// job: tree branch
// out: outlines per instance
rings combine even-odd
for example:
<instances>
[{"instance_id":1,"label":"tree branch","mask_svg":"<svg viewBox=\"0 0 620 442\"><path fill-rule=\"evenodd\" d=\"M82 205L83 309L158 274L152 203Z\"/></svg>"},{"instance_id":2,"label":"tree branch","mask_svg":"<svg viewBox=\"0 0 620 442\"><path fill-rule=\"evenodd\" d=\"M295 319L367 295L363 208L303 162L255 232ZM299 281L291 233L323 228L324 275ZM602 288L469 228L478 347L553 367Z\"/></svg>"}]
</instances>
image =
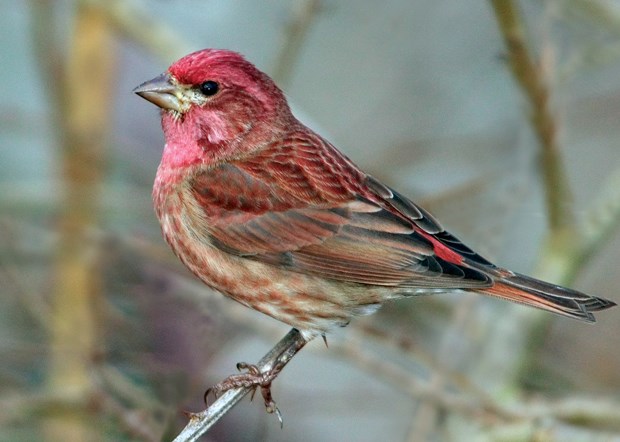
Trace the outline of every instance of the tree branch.
<instances>
[{"instance_id":1,"label":"tree branch","mask_svg":"<svg viewBox=\"0 0 620 442\"><path fill-rule=\"evenodd\" d=\"M272 77L276 82L284 87L289 85L295 62L299 55L300 50L315 18L320 10L321 4L320 0L302 0L297 2L293 13L293 17L286 29L283 40L284 44L278 55L273 72Z\"/></svg>"},{"instance_id":2,"label":"tree branch","mask_svg":"<svg viewBox=\"0 0 620 442\"><path fill-rule=\"evenodd\" d=\"M552 112L550 102L550 91L545 79L544 71L532 58L528 52L523 30L522 20L515 4L512 0L491 0L503 39L508 50L508 60L514 77L525 94L531 105L531 123L541 145L541 165L545 190L545 196L551 231L562 230L574 224L574 217L569 205L570 197L568 182L561 158L558 140L558 124Z\"/></svg>"},{"instance_id":3,"label":"tree branch","mask_svg":"<svg viewBox=\"0 0 620 442\"><path fill-rule=\"evenodd\" d=\"M225 393L206 409L198 413L191 413L189 422L173 442L188 442L195 441L208 430L246 395L254 389L251 387L244 387L230 390ZM268 371L277 365L286 365L299 350L302 347L306 344L306 341L298 330L292 328L284 338L283 338L258 362L257 366L263 373Z\"/></svg>"},{"instance_id":4,"label":"tree branch","mask_svg":"<svg viewBox=\"0 0 620 442\"><path fill-rule=\"evenodd\" d=\"M141 9L136 2L123 0L80 0L80 3L96 7L105 15L111 25L121 34L142 45L149 51L168 63L185 55L191 51L190 44L182 39L178 33L173 29L164 23L156 21L147 11Z\"/></svg>"},{"instance_id":5,"label":"tree branch","mask_svg":"<svg viewBox=\"0 0 620 442\"><path fill-rule=\"evenodd\" d=\"M593 204L588 209L588 216L584 221L581 229L583 232L583 240L579 252L574 257L572 264L574 268L573 274L583 267L608 241L611 235L615 233L620 225L620 168L610 176L601 192L601 197Z\"/></svg>"}]
</instances>

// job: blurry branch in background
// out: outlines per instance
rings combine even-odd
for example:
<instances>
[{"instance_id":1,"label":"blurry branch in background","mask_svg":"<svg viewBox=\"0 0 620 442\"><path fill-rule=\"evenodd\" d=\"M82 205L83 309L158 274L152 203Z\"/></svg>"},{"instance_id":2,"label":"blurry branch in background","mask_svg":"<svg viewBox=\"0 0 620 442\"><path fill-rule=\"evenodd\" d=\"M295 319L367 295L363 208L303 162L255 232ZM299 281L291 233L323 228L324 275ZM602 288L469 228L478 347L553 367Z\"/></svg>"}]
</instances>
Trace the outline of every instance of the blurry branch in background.
<instances>
[{"instance_id":1,"label":"blurry branch in background","mask_svg":"<svg viewBox=\"0 0 620 442\"><path fill-rule=\"evenodd\" d=\"M574 14L585 18L598 28L602 28L611 33L620 36L620 12L615 5L617 4L602 0L555 0L561 7L566 9Z\"/></svg>"},{"instance_id":2,"label":"blurry branch in background","mask_svg":"<svg viewBox=\"0 0 620 442\"><path fill-rule=\"evenodd\" d=\"M584 239L579 255L574 258L575 271L584 266L587 262L606 242L611 236L620 226L620 169L617 169L610 177L603 188L599 197L588 212L588 216L584 221L582 230Z\"/></svg>"},{"instance_id":3,"label":"blurry branch in background","mask_svg":"<svg viewBox=\"0 0 620 442\"><path fill-rule=\"evenodd\" d=\"M556 231L572 227L574 223L574 217L570 205L570 194L568 182L562 161L558 139L558 123L551 109L551 94L547 78L548 72L544 71L545 60L536 63L529 53L524 33L523 23L516 5L512 0L491 0L497 20L508 51L507 55L513 75L530 102L531 116L531 123L541 146L541 169L543 176L549 226L552 231Z\"/></svg>"},{"instance_id":4,"label":"blurry branch in background","mask_svg":"<svg viewBox=\"0 0 620 442\"><path fill-rule=\"evenodd\" d=\"M550 231L539 261L537 277L570 286L579 270L601 242L601 238L609 235L620 223L620 192L617 192L617 179L609 180L608 190L602 192L607 198L591 209L587 230L577 225L572 211L568 181L562 162L558 140L558 125L557 120L550 108L551 94L546 76L548 72L543 69L544 61L535 62L528 52L524 34L524 26L515 2L511 0L491 0L501 32L508 50L508 57L513 75L530 101L532 125L538 137L541 148L541 168L544 180ZM567 3L582 11L587 11L593 20L605 15L603 22L620 34L620 14L612 12L609 6L600 1L564 0L560 3Z\"/></svg>"},{"instance_id":5,"label":"blurry branch in background","mask_svg":"<svg viewBox=\"0 0 620 442\"><path fill-rule=\"evenodd\" d=\"M168 406L147 393L142 386L125 373L109 364L103 364L97 368L93 376L99 389L97 399L100 416L112 417L118 422L118 426L133 440L155 441L161 439L161 435L167 424L176 418L177 410Z\"/></svg>"},{"instance_id":6,"label":"blurry branch in background","mask_svg":"<svg viewBox=\"0 0 620 442\"><path fill-rule=\"evenodd\" d=\"M58 33L57 22L53 19L55 14L55 2L46 0L30 0L32 15L32 22L30 28L32 33L35 58L41 77L41 81L53 86L42 88L45 94L50 94L47 98L50 103L60 106L64 106L65 98L65 68L64 63L65 57ZM50 126L59 131L62 126L62 112L50 112L49 114L52 119ZM58 140L62 137L61 133L54 134Z\"/></svg>"},{"instance_id":7,"label":"blurry branch in background","mask_svg":"<svg viewBox=\"0 0 620 442\"><path fill-rule=\"evenodd\" d=\"M594 220L590 220L590 226L596 226L585 235L580 235L583 230L578 228L570 202L571 198L568 179L563 166L558 138L558 120L551 107L550 64L554 60L548 57L538 61L530 54L526 40L523 20L518 10L518 2L507 0L491 0L500 31L508 52L507 57L513 75L529 103L530 122L533 130L540 143L540 164L548 218L549 230L547 239L541 250L537 276L561 284L570 284L576 273L578 266L583 264L601 242L600 238L609 235L618 225L620 218L620 194L610 182L611 191L607 193L609 199L599 204L599 208L592 211ZM457 337L466 334L474 328L486 335L484 342L476 348L474 368L463 372L475 384L483 385L488 392L506 391L519 392L519 371L532 366L532 358L544 339L537 339L554 318L550 315L525 309L515 309L510 316L504 317L501 324L484 323L472 324L474 315L464 322L459 320L459 314L468 310L468 303L463 301L458 305L454 318L444 333L442 342L451 343L460 342ZM425 440L440 422L441 410L454 411L446 404L425 402L425 406L417 409L417 417L409 435L409 441ZM521 416L521 420L531 419L531 426L539 429L538 418L552 416L505 409L506 415ZM445 374L435 372L430 379L435 381L430 385L437 393L451 385ZM438 363L449 367L459 358L454 354L440 352ZM461 421L451 420L451 434L459 434L464 429ZM619 404L611 404L608 409L615 415ZM511 342L511 352L505 352L505 344ZM466 355L460 365L469 366ZM559 424L559 417L554 423Z\"/></svg>"},{"instance_id":8,"label":"blurry branch in background","mask_svg":"<svg viewBox=\"0 0 620 442\"><path fill-rule=\"evenodd\" d=\"M446 390L449 382L446 372L459 364L461 358L459 352L454 352L454 344L458 336L467 335L467 327L470 320L476 299L472 297L463 297L455 306L451 313L446 329L441 335L435 356L438 366L442 366L443 370L431 370L427 388L429 398L433 393L436 395ZM431 438L443 409L454 411L460 409L452 406L457 402L452 403L450 407L446 408L441 404L425 399L415 411L410 427L409 442L426 441Z\"/></svg>"},{"instance_id":9,"label":"blurry branch in background","mask_svg":"<svg viewBox=\"0 0 620 442\"><path fill-rule=\"evenodd\" d=\"M156 21L147 11L142 9L136 2L124 0L78 0L81 4L95 6L103 12L109 20L111 25L123 36L142 45L151 53L157 56L166 63L170 63L196 49L181 38L179 34L163 22ZM282 38L283 45L277 57L272 76L282 86L288 85L297 59L304 41L314 21L321 9L321 0L296 0L292 8L292 16Z\"/></svg>"},{"instance_id":10,"label":"blurry branch in background","mask_svg":"<svg viewBox=\"0 0 620 442\"><path fill-rule=\"evenodd\" d=\"M582 244L579 252L573 261L574 269L573 274L583 267L587 262L614 232L620 225L620 168L607 181L599 196L590 209L581 229L583 236ZM596 29L605 31L616 39L620 38L620 11L615 3L601 0L557 0L563 14L587 20ZM577 56L570 60L562 71L562 79L570 78L573 73L585 70L601 64L606 64L620 59L620 40L604 45L597 44L591 47L582 49Z\"/></svg>"},{"instance_id":11,"label":"blurry branch in background","mask_svg":"<svg viewBox=\"0 0 620 442\"><path fill-rule=\"evenodd\" d=\"M106 16L117 31L122 35L142 45L151 53L157 56L166 63L170 63L196 49L191 47L189 43L183 40L174 30L164 23L156 21L148 12L142 9L136 2L124 0L79 0L80 3L98 7ZM304 41L313 23L321 9L321 0L297 0L292 7L292 13L282 39L283 45L277 56L272 76L279 85L286 86L290 82L291 76Z\"/></svg>"},{"instance_id":12,"label":"blurry branch in background","mask_svg":"<svg viewBox=\"0 0 620 442\"><path fill-rule=\"evenodd\" d=\"M49 326L50 349L47 385L50 395L64 398L64 406L54 406L46 412L45 432L47 440L92 440L95 433L86 403L92 400L95 388L90 370L99 348L100 321L97 314L102 288L98 244L90 236L99 222L99 208L100 194L105 168L105 144L112 93L113 57L112 33L107 20L98 9L83 5L77 8L68 53L61 50L55 24L55 1L32 1L33 29L42 82L47 86L41 89L54 91L50 97L50 113L55 119L53 126L58 128L56 141L60 156L59 166L62 192L58 221L59 238L56 246Z\"/></svg>"},{"instance_id":13,"label":"blurry branch in background","mask_svg":"<svg viewBox=\"0 0 620 442\"><path fill-rule=\"evenodd\" d=\"M475 389L472 385L464 386L454 374L442 373L447 382L440 388L436 388L433 381L423 381L409 370L402 368L388 359L382 358L367 350L367 335L349 334L345 341L330 344L330 348L349 361L355 363L374 376L382 378L398 389L408 394L414 399L431 403L441 409L464 416L486 425L503 425L519 422L537 426L542 419L552 420L555 424L564 423L600 430L620 430L620 404L598 398L589 398L575 397L558 400L546 400L538 399L510 404L506 403ZM412 432L416 432L420 429L416 428Z\"/></svg>"},{"instance_id":14,"label":"blurry branch in background","mask_svg":"<svg viewBox=\"0 0 620 442\"><path fill-rule=\"evenodd\" d=\"M96 7L105 15L111 25L122 35L142 45L151 53L159 57L164 63L168 64L192 51L188 42L184 41L173 29L164 23L156 21L146 10L141 9L136 2L124 0L78 0L80 4Z\"/></svg>"},{"instance_id":15,"label":"blurry branch in background","mask_svg":"<svg viewBox=\"0 0 620 442\"><path fill-rule=\"evenodd\" d=\"M288 86L303 44L312 25L322 7L321 0L296 0L290 21L283 36L283 46L279 52L273 71L272 78L282 87Z\"/></svg>"},{"instance_id":16,"label":"blurry branch in background","mask_svg":"<svg viewBox=\"0 0 620 442\"><path fill-rule=\"evenodd\" d=\"M348 333L346 341L330 344L330 350L334 351L340 356L364 369L374 377L381 378L396 388L425 404L454 413L485 423L493 423L499 421L510 421L522 419L523 415L506 408L482 391L478 391L471 385L466 385L454 376L441 369L440 377L431 376L428 380L421 379L418 375L386 358L382 358L367 350L367 336L359 333ZM422 440L428 439L428 430L418 422L412 425L412 433ZM427 413L417 413L415 417L427 415ZM416 359L418 355L409 355Z\"/></svg>"},{"instance_id":17,"label":"blurry branch in background","mask_svg":"<svg viewBox=\"0 0 620 442\"><path fill-rule=\"evenodd\" d=\"M529 52L523 23L516 1L506 0L491 0L501 35L507 47L507 57L513 75L529 102L531 125L540 144L540 169L543 179L546 207L550 232L548 244L553 244L542 252L547 256L549 248L555 250L558 243L564 252L575 243L569 241L575 224L571 206L569 185L562 161L558 139L558 124L551 108L551 92L546 77L548 73L540 62L536 62ZM474 327L484 327L490 336L477 349L479 353L475 367L467 372L474 383L478 382L490 391L501 391L507 388L514 388L522 362L528 359L533 352L528 339L529 334L544 327L551 319L540 312L517 310L503 321L502 327L498 328L489 321ZM468 356L461 356L452 350L461 336L466 336L473 327L473 300L464 298L457 306L447 328L443 333L437 359L438 363L450 368L465 364ZM410 442L427 440L437 428L443 408L435 404L426 402L417 408L408 438ZM431 376L431 387L438 391L446 388L446 379L440 372L433 372ZM513 347L508 355L505 350L505 342L511 342ZM552 275L542 278L557 282L562 282ZM460 432L459 428L453 428L456 435Z\"/></svg>"},{"instance_id":18,"label":"blurry branch in background","mask_svg":"<svg viewBox=\"0 0 620 442\"><path fill-rule=\"evenodd\" d=\"M618 60L620 56L620 42L618 38L620 34L620 11L610 1L594 0L556 0L557 13L560 17L590 24L597 33L604 31L616 38L610 43L604 43L597 41L582 48L566 62L558 74L558 79L563 82L569 80L576 74L583 73Z\"/></svg>"},{"instance_id":19,"label":"blurry branch in background","mask_svg":"<svg viewBox=\"0 0 620 442\"><path fill-rule=\"evenodd\" d=\"M580 52L571 58L558 73L558 80L564 84L578 73L582 73L618 60L620 57L620 42L608 43L610 44L596 45L589 48L585 48Z\"/></svg>"},{"instance_id":20,"label":"blurry branch in background","mask_svg":"<svg viewBox=\"0 0 620 442\"><path fill-rule=\"evenodd\" d=\"M48 332L50 331L50 309L48 304L43 302L39 293L32 285L21 268L14 264L15 258L20 255L17 246L14 242L16 237L14 226L10 224L7 220L0 221L0 249L6 253L0 254L0 273L13 288L18 295L17 298L23 309L26 312L34 319L36 324Z\"/></svg>"}]
</instances>

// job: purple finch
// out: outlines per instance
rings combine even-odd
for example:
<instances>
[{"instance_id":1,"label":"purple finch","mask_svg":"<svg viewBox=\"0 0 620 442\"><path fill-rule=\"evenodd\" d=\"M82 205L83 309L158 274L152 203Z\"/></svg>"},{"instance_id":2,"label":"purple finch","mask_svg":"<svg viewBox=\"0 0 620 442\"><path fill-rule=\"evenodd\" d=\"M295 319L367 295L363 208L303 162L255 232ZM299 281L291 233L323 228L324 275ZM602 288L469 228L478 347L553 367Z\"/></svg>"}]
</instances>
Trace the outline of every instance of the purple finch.
<instances>
[{"instance_id":1,"label":"purple finch","mask_svg":"<svg viewBox=\"0 0 620 442\"><path fill-rule=\"evenodd\" d=\"M429 292L464 290L497 297L594 323L593 312L616 305L611 301L531 278L492 264L448 232L427 211L363 171L326 140L298 121L292 114L283 93L271 79L235 52L207 49L190 54L171 65L164 74L139 86L134 92L160 107L166 143L153 190L154 205L166 240L185 265L207 285L237 301L300 330L306 341L335 327L346 325L354 316L370 314L387 301Z\"/></svg>"}]
</instances>

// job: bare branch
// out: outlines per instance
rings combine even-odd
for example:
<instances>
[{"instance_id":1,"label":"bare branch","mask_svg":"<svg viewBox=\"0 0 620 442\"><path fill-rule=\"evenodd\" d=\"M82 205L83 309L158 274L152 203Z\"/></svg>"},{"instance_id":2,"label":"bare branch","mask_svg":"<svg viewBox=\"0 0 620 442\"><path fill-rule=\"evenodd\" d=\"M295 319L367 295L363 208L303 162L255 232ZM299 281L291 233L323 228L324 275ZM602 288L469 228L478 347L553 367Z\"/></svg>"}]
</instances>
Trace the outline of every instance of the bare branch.
<instances>
[{"instance_id":1,"label":"bare branch","mask_svg":"<svg viewBox=\"0 0 620 442\"><path fill-rule=\"evenodd\" d=\"M298 0L295 6L294 16L286 30L283 40L285 44L280 51L273 72L273 77L279 85L286 86L290 81L296 59L298 57L300 49L316 16L320 9L321 5L321 0Z\"/></svg>"},{"instance_id":2,"label":"bare branch","mask_svg":"<svg viewBox=\"0 0 620 442\"><path fill-rule=\"evenodd\" d=\"M599 251L613 233L616 231L620 224L620 170L616 170L610 177L601 193L601 197L591 206L588 212L590 216L584 221L583 226L584 237L582 246L579 253L574 260L576 269L583 268L586 262Z\"/></svg>"},{"instance_id":3,"label":"bare branch","mask_svg":"<svg viewBox=\"0 0 620 442\"><path fill-rule=\"evenodd\" d=\"M146 11L139 8L136 2L121 0L81 0L82 3L97 7L105 14L110 23L117 31L142 45L165 62L168 63L181 57L191 51L189 43L184 41L172 28L163 23L157 21Z\"/></svg>"},{"instance_id":4,"label":"bare branch","mask_svg":"<svg viewBox=\"0 0 620 442\"><path fill-rule=\"evenodd\" d=\"M592 23L598 29L603 29L608 32L617 36L620 35L620 13L612 2L599 0L564 0L559 3L567 10L567 12L580 17Z\"/></svg>"},{"instance_id":5,"label":"bare branch","mask_svg":"<svg viewBox=\"0 0 620 442\"><path fill-rule=\"evenodd\" d=\"M488 396L481 395L477 396L448 391L446 384L442 382L438 384L434 377L425 381L420 379L413 373L395 364L378 357L364 350L358 339L350 338L344 343L330 344L330 349L338 351L339 354L374 376L382 378L414 398L468 417L486 422L501 421L509 421L521 418L521 414L503 407Z\"/></svg>"},{"instance_id":6,"label":"bare branch","mask_svg":"<svg viewBox=\"0 0 620 442\"><path fill-rule=\"evenodd\" d=\"M513 0L491 0L502 35L508 50L508 58L513 75L517 81L531 104L531 123L541 145L541 164L545 188L546 203L551 230L562 230L574 224L573 215L568 204L570 197L568 182L560 154L560 147L558 141L558 124L551 108L550 101L551 93L546 83L543 69L533 60L528 51L523 30L522 19Z\"/></svg>"},{"instance_id":7,"label":"bare branch","mask_svg":"<svg viewBox=\"0 0 620 442\"><path fill-rule=\"evenodd\" d=\"M195 441L208 430L246 395L254 389L251 387L231 389L225 393L206 409L198 413L194 413L190 414L190 421L173 442L184 442ZM268 371L277 365L286 365L302 346L306 345L306 341L298 330L292 328L287 335L281 340L258 362L257 366L263 373Z\"/></svg>"}]
</instances>

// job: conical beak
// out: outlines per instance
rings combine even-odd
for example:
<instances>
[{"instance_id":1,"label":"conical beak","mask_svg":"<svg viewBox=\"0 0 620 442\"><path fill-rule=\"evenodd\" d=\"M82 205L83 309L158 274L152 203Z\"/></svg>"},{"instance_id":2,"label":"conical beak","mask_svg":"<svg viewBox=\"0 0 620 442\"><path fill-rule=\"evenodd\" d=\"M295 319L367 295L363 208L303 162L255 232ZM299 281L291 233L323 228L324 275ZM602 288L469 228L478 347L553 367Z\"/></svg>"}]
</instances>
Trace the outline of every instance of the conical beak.
<instances>
[{"instance_id":1,"label":"conical beak","mask_svg":"<svg viewBox=\"0 0 620 442\"><path fill-rule=\"evenodd\" d=\"M163 109L173 110L177 112L182 112L180 99L182 92L178 86L172 83L171 78L169 74L165 73L153 79L143 83L134 89L133 92Z\"/></svg>"}]
</instances>

